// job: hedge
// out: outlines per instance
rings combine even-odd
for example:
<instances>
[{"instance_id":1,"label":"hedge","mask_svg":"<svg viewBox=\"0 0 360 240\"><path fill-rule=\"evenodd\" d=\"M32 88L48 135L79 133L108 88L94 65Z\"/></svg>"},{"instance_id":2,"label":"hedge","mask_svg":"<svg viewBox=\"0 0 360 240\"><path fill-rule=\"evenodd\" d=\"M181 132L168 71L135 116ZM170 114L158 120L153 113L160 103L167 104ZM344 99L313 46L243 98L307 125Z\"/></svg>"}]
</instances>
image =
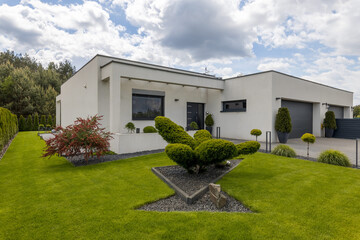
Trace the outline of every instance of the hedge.
<instances>
[{"instance_id":1,"label":"hedge","mask_svg":"<svg viewBox=\"0 0 360 240\"><path fill-rule=\"evenodd\" d=\"M8 110L0 107L0 152L9 141L18 131L18 125L17 116L13 114Z\"/></svg>"}]
</instances>

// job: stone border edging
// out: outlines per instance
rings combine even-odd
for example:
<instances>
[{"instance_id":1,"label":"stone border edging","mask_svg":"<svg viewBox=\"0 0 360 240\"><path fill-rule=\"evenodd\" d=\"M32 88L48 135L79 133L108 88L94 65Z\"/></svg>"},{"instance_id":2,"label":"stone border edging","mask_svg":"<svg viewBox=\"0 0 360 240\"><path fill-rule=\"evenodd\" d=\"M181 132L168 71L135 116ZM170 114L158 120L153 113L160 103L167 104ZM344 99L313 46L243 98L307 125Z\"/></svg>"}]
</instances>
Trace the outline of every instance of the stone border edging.
<instances>
[{"instance_id":1,"label":"stone border edging","mask_svg":"<svg viewBox=\"0 0 360 240\"><path fill-rule=\"evenodd\" d=\"M207 186L204 187L197 191L191 195L189 195L183 191L183 190L178 187L169 179L162 174L157 168L158 167L154 167L150 169L152 170L152 172L165 182L165 183L177 193L179 194L180 198L186 202L187 204L191 204L195 202L199 199L208 191L209 187ZM236 160L240 160L238 164L235 165L213 180L209 183L214 183L218 181L228 173L233 170L233 169L239 165L242 159L238 159Z\"/></svg>"}]
</instances>

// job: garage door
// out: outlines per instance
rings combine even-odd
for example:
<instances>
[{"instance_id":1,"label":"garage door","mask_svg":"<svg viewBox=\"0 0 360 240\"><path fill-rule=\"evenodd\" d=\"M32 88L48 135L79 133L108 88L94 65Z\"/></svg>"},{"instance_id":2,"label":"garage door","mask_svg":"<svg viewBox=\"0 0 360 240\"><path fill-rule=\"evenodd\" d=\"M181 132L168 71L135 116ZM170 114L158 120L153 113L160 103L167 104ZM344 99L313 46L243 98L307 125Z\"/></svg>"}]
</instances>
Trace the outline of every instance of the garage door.
<instances>
[{"instance_id":1,"label":"garage door","mask_svg":"<svg viewBox=\"0 0 360 240\"><path fill-rule=\"evenodd\" d=\"M297 138L301 137L304 133L312 133L313 113L313 105L312 103L308 103L292 101L288 101L282 100L282 107L287 107L290 113L291 118L292 122L292 130L289 136L289 138Z\"/></svg>"},{"instance_id":2,"label":"garage door","mask_svg":"<svg viewBox=\"0 0 360 240\"><path fill-rule=\"evenodd\" d=\"M330 105L328 110L331 111L333 111L335 114L335 118L338 119L343 119L344 113L344 109L343 107L335 106Z\"/></svg>"}]
</instances>

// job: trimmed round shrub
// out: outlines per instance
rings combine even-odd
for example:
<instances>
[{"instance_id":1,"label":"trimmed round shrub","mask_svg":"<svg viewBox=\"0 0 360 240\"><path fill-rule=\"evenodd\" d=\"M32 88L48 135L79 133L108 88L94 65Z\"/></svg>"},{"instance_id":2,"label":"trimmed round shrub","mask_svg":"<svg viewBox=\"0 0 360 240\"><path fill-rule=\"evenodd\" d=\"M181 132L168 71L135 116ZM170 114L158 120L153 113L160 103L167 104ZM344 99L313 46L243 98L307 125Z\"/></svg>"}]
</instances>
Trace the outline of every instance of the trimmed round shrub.
<instances>
[{"instance_id":1,"label":"trimmed round shrub","mask_svg":"<svg viewBox=\"0 0 360 240\"><path fill-rule=\"evenodd\" d=\"M301 140L307 143L313 143L311 144L315 143L316 139L316 138L313 134L307 133L306 133L302 135Z\"/></svg>"},{"instance_id":2,"label":"trimmed round shrub","mask_svg":"<svg viewBox=\"0 0 360 240\"><path fill-rule=\"evenodd\" d=\"M347 167L350 167L351 165L351 164L347 156L346 155L339 151L330 149L325 151L320 154L317 160L319 162L335 165Z\"/></svg>"},{"instance_id":3,"label":"trimmed round shrub","mask_svg":"<svg viewBox=\"0 0 360 240\"><path fill-rule=\"evenodd\" d=\"M286 133L290 133L292 129L291 119L289 111L286 107L283 107L278 109L278 112L276 116L275 125L275 130L279 132Z\"/></svg>"},{"instance_id":4,"label":"trimmed round shrub","mask_svg":"<svg viewBox=\"0 0 360 240\"><path fill-rule=\"evenodd\" d=\"M146 133L155 133L158 131L154 128L156 127L151 126L147 126L143 128L143 132Z\"/></svg>"},{"instance_id":5,"label":"trimmed round shrub","mask_svg":"<svg viewBox=\"0 0 360 240\"><path fill-rule=\"evenodd\" d=\"M236 145L237 151L237 155L245 155L252 154L256 153L259 149L261 144L256 141L248 141Z\"/></svg>"},{"instance_id":6,"label":"trimmed round shrub","mask_svg":"<svg viewBox=\"0 0 360 240\"><path fill-rule=\"evenodd\" d=\"M159 135L161 135L164 140L169 143L180 143L185 144L189 146L194 149L196 145L196 141L182 128L180 126L173 122L168 118L161 116L159 116L155 118L155 126L158 131Z\"/></svg>"},{"instance_id":7,"label":"trimmed round shrub","mask_svg":"<svg viewBox=\"0 0 360 240\"><path fill-rule=\"evenodd\" d=\"M208 114L205 119L205 122L206 126L211 127L214 125L214 121L212 115L213 114Z\"/></svg>"},{"instance_id":8,"label":"trimmed round shrub","mask_svg":"<svg viewBox=\"0 0 360 240\"><path fill-rule=\"evenodd\" d=\"M199 130L194 134L194 138L197 142L199 144L205 141L212 139L212 135L206 130Z\"/></svg>"},{"instance_id":9,"label":"trimmed round shrub","mask_svg":"<svg viewBox=\"0 0 360 240\"><path fill-rule=\"evenodd\" d=\"M183 144L168 144L165 149L165 152L169 158L178 164L186 169L190 172L192 172L191 168L192 168L196 166L198 162L194 151L190 146Z\"/></svg>"},{"instance_id":10,"label":"trimmed round shrub","mask_svg":"<svg viewBox=\"0 0 360 240\"><path fill-rule=\"evenodd\" d=\"M294 157L296 156L296 152L289 146L287 145L281 144L277 146L272 150L271 154L277 155L279 156L290 157Z\"/></svg>"},{"instance_id":11,"label":"trimmed round shrub","mask_svg":"<svg viewBox=\"0 0 360 240\"><path fill-rule=\"evenodd\" d=\"M199 128L198 124L194 121L192 122L191 122L189 126L191 130L198 130Z\"/></svg>"},{"instance_id":12,"label":"trimmed round shrub","mask_svg":"<svg viewBox=\"0 0 360 240\"><path fill-rule=\"evenodd\" d=\"M204 142L199 145L195 150L199 157L200 163L200 165L207 165L219 163L227 159L230 159L237 155L237 150L235 144L229 141L220 139L213 139Z\"/></svg>"},{"instance_id":13,"label":"trimmed round shrub","mask_svg":"<svg viewBox=\"0 0 360 240\"><path fill-rule=\"evenodd\" d=\"M256 136L256 140L257 142L257 137L261 135L262 133L263 132L259 129L252 129L250 133L251 135Z\"/></svg>"},{"instance_id":14,"label":"trimmed round shrub","mask_svg":"<svg viewBox=\"0 0 360 240\"><path fill-rule=\"evenodd\" d=\"M331 129L336 129L337 127L336 122L335 115L333 111L327 111L325 115L325 118L323 122L323 126L326 128Z\"/></svg>"}]
</instances>

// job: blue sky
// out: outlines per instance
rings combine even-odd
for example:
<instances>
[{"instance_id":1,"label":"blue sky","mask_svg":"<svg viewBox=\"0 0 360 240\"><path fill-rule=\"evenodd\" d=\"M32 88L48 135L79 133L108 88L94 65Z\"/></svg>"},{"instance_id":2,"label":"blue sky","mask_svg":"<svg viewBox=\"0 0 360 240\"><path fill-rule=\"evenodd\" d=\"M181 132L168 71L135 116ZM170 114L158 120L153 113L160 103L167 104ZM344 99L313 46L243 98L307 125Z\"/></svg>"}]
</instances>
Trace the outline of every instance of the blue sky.
<instances>
[{"instance_id":1,"label":"blue sky","mask_svg":"<svg viewBox=\"0 0 360 240\"><path fill-rule=\"evenodd\" d=\"M57 0L0 0L0 46L2 50L13 50L18 53L26 53L35 58L45 65L52 61L57 62L69 59L78 69L97 53L201 72L206 68L215 76L228 77L273 69L303 78L354 92L354 104L360 104L360 33L353 24L360 21L360 0L305 0L301 1L285 0L105 0L81 1Z\"/></svg>"}]
</instances>

